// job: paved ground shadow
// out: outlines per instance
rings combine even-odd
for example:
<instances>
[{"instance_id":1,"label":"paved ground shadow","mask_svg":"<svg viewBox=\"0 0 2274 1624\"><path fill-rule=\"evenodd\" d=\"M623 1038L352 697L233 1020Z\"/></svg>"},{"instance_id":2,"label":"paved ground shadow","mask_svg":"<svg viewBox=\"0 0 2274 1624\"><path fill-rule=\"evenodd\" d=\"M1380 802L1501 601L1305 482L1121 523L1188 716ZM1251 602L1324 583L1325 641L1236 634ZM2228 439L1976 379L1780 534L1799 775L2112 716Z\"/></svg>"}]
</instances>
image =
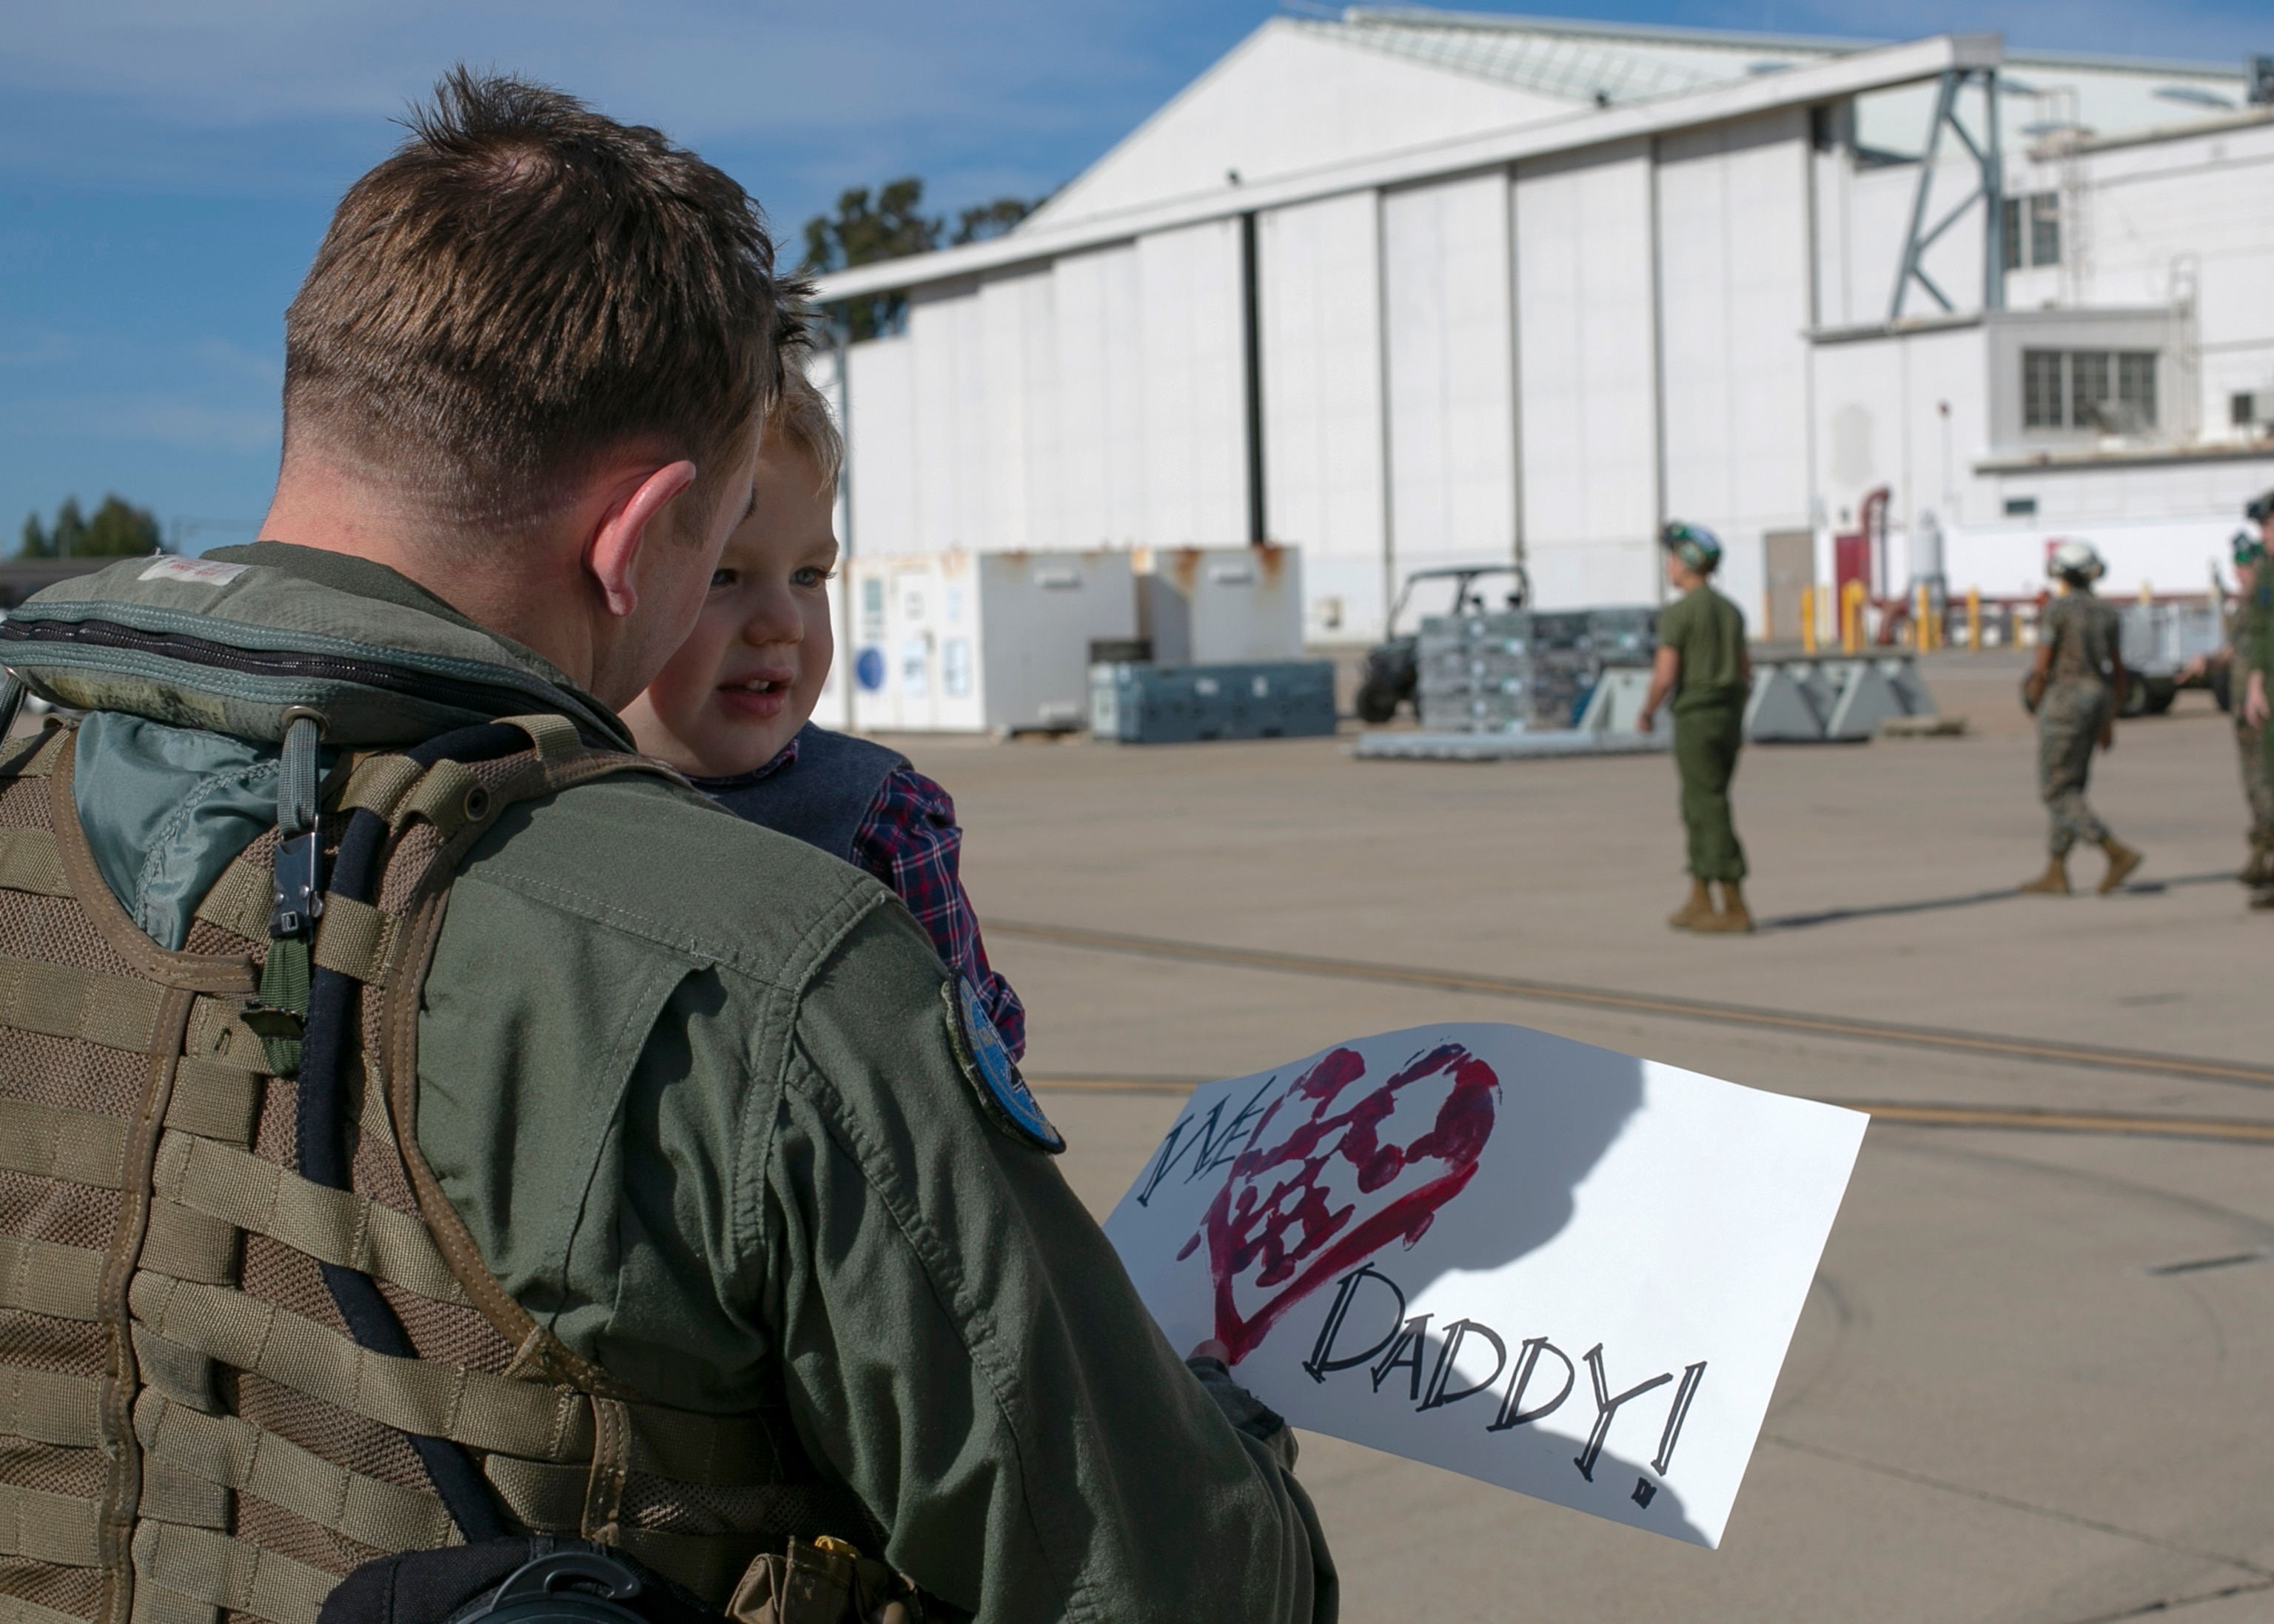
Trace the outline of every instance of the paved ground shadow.
<instances>
[{"instance_id":1,"label":"paved ground shadow","mask_svg":"<svg viewBox=\"0 0 2274 1624\"><path fill-rule=\"evenodd\" d=\"M1787 914L1757 921L1757 931L1787 931L1872 918L1929 913L2012 901L2030 900L2013 886L1955 896L1828 909L1815 913ZM2150 895L2181 887L2233 881L2232 872L2223 871L2132 883L2120 887L2117 894ZM2090 886L2080 886L2077 895L2090 895Z\"/></svg>"}]
</instances>

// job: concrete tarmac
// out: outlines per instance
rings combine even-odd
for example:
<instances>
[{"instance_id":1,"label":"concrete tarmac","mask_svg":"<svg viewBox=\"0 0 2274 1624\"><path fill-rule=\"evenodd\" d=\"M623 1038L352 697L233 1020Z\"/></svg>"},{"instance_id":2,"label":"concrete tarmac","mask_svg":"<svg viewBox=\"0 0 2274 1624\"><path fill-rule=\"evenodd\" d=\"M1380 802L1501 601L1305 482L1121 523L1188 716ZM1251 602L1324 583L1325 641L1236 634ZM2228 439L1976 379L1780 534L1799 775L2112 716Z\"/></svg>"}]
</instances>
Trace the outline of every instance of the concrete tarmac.
<instances>
[{"instance_id":1,"label":"concrete tarmac","mask_svg":"<svg viewBox=\"0 0 2274 1624\"><path fill-rule=\"evenodd\" d=\"M2093 804L2149 860L2131 889L2097 897L2099 854L2078 853L2069 899L2012 894L2044 861L2030 726L2017 702L2018 656L1934 656L1927 675L1943 710L1969 716L1966 737L1748 750L1735 785L1758 935L1699 938L1662 922L1685 892L1672 767L1660 757L1476 763L1358 763L1344 739L1150 748L910 738L892 741L953 791L967 832L965 872L994 957L1028 1004L1031 1077L1071 1144L1063 1171L1101 1216L1128 1184L1193 1082L1293 1059L1340 1038L1440 1019L1510 1020L1769 1088L1834 1100L2274 1124L2264 988L2274 926L2233 882L2245 821L2229 722L2195 693L2167 717L2127 722L2094 769ZM1302 1467L1342 1569L1346 1620L1522 1616L1613 1620L1984 1620L2065 1624L2167 1614L2196 1624L2274 1619L2274 1144L2132 1134L1877 1124L1872 1128L1721 1551L1689 1548L1337 1440L1306 1435ZM2238 1063L2226 1079L1909 1046L1376 979L1067 945L1020 927L1071 927L1186 944L1506 978Z\"/></svg>"}]
</instances>

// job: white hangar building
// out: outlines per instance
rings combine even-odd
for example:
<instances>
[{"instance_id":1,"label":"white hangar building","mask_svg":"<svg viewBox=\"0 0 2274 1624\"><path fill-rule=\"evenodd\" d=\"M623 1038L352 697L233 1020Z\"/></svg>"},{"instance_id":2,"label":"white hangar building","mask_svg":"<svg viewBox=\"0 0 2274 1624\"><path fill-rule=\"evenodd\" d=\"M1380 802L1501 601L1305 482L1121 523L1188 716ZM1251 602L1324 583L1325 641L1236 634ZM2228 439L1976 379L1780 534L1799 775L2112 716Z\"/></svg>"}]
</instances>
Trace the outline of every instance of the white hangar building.
<instances>
[{"instance_id":1,"label":"white hangar building","mask_svg":"<svg viewBox=\"0 0 2274 1624\"><path fill-rule=\"evenodd\" d=\"M1546 606L1654 601L1662 592L1653 536L1669 515L1712 524L1729 548L1724 583L1762 635L1796 636L1800 589L1859 575L1894 592L1937 563L1953 594L2034 592L2048 537L2086 535L2112 559L2111 589L2202 591L2248 495L2274 481L2274 61L2223 66L2007 52L1992 34L1886 45L1367 7L1270 19L1005 237L831 275L823 298L906 289L905 330L849 348L841 379L850 448L848 535L858 553L1291 543L1303 550L1307 635L1321 643L1370 638L1406 570L1514 557Z\"/></svg>"}]
</instances>

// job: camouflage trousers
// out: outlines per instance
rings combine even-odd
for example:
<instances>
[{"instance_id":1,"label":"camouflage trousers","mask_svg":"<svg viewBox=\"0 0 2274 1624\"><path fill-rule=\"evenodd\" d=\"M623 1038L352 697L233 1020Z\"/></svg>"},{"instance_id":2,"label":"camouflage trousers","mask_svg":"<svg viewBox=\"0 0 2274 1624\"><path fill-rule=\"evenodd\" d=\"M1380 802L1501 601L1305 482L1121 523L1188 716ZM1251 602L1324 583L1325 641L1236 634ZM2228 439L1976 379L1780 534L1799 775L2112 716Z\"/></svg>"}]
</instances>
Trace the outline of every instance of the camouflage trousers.
<instances>
[{"instance_id":1,"label":"camouflage trousers","mask_svg":"<svg viewBox=\"0 0 2274 1624\"><path fill-rule=\"evenodd\" d=\"M2240 719L2239 703L2234 723L2241 778L2251 815L2250 839L2254 845L2274 846L2274 779L2270 779L2265 729L2249 726Z\"/></svg>"},{"instance_id":2,"label":"camouflage trousers","mask_svg":"<svg viewBox=\"0 0 2274 1624\"><path fill-rule=\"evenodd\" d=\"M2109 838L2109 831L2093 813L2084 796L2092 758L2102 728L2109 718L2111 698L2107 687L2100 682L2068 681L2049 686L2037 711L2039 791L2051 816L2049 850L2055 857L2064 856L2080 841L2095 845Z\"/></svg>"}]
</instances>

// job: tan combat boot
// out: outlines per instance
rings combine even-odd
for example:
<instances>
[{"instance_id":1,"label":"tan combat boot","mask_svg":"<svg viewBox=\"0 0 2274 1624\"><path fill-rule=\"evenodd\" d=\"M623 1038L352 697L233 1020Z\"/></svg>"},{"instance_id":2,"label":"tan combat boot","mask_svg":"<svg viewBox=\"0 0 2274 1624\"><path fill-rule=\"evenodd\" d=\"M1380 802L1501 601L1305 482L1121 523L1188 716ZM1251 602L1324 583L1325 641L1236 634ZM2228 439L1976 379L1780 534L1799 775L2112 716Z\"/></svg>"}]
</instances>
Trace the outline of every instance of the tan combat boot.
<instances>
[{"instance_id":1,"label":"tan combat boot","mask_svg":"<svg viewBox=\"0 0 2274 1624\"><path fill-rule=\"evenodd\" d=\"M2061 856L2052 856L2044 873L2037 878L2022 883L2017 889L2024 894L2069 895L2071 888L2066 868L2066 859Z\"/></svg>"},{"instance_id":2,"label":"tan combat boot","mask_svg":"<svg viewBox=\"0 0 2274 1624\"><path fill-rule=\"evenodd\" d=\"M1668 923L1672 928L1679 929L1694 928L1700 920L1712 916L1713 907L1708 883L1701 879L1693 879L1691 894L1683 906L1668 917Z\"/></svg>"},{"instance_id":3,"label":"tan combat boot","mask_svg":"<svg viewBox=\"0 0 2274 1624\"><path fill-rule=\"evenodd\" d=\"M2097 888L2098 892L2105 895L2117 890L2144 860L2143 853L2127 846L2112 836L2100 842L2108 860L2108 868Z\"/></svg>"},{"instance_id":4,"label":"tan combat boot","mask_svg":"<svg viewBox=\"0 0 2274 1624\"><path fill-rule=\"evenodd\" d=\"M1735 882L1721 882L1722 905L1721 909L1697 921L1690 929L1702 933L1751 933L1755 924L1743 898L1740 884Z\"/></svg>"}]
</instances>

